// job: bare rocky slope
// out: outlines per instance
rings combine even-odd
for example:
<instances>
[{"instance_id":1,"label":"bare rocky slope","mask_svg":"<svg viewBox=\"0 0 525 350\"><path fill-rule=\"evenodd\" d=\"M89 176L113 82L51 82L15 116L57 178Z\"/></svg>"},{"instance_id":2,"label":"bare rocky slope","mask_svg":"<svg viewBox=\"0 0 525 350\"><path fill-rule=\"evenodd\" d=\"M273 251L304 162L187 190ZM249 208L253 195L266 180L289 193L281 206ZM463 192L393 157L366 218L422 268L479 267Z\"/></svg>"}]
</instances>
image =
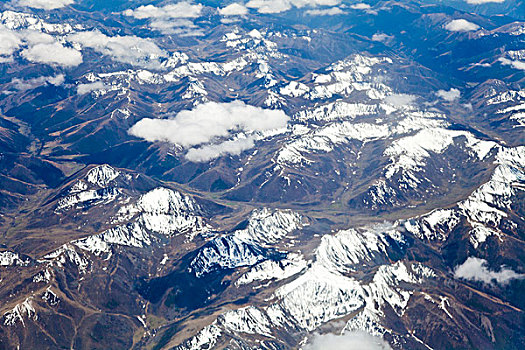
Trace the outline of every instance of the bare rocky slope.
<instances>
[{"instance_id":1,"label":"bare rocky slope","mask_svg":"<svg viewBox=\"0 0 525 350\"><path fill-rule=\"evenodd\" d=\"M236 16L222 9L229 4L120 1L79 0L68 6L48 10L6 2L0 8L0 348L41 349L302 349L322 335L364 332L385 340L392 349L517 349L524 348L525 176L525 22L505 4L484 8L462 4L378 1L361 4L335 1L335 7L295 7L274 14L254 5ZM453 31L449 24L462 18L475 26Z\"/></svg>"}]
</instances>

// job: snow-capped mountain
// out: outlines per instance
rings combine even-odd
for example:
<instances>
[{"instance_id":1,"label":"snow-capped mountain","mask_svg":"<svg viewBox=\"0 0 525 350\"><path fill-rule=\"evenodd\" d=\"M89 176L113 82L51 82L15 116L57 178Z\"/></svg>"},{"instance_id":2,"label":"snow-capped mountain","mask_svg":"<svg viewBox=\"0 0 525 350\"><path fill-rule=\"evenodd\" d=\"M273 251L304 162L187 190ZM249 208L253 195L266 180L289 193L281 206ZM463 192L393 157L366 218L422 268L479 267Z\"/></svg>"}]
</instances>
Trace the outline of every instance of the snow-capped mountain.
<instances>
[{"instance_id":1,"label":"snow-capped mountain","mask_svg":"<svg viewBox=\"0 0 525 350\"><path fill-rule=\"evenodd\" d=\"M274 1L225 2L61 0L57 1L11 0L0 6L0 348L41 349L316 349L358 340L388 349L521 349L525 343L523 319L525 205L525 69L523 2L513 0L497 3L454 1L370 1L366 3Z\"/></svg>"}]
</instances>

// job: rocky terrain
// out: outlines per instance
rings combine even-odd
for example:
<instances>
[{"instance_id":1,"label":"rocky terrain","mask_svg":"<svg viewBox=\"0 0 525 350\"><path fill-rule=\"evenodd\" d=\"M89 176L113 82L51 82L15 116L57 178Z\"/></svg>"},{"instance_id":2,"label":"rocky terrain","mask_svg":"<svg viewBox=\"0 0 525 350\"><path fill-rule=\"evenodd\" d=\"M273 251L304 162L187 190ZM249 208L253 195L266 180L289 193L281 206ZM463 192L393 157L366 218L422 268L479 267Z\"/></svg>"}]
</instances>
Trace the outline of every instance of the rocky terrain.
<instances>
[{"instance_id":1,"label":"rocky terrain","mask_svg":"<svg viewBox=\"0 0 525 350\"><path fill-rule=\"evenodd\" d=\"M522 349L525 345L525 128L525 11L523 2L443 1L250 1L246 3L100 0L11 0L0 4L0 349L324 349L334 342L356 344L358 339L373 349Z\"/></svg>"}]
</instances>

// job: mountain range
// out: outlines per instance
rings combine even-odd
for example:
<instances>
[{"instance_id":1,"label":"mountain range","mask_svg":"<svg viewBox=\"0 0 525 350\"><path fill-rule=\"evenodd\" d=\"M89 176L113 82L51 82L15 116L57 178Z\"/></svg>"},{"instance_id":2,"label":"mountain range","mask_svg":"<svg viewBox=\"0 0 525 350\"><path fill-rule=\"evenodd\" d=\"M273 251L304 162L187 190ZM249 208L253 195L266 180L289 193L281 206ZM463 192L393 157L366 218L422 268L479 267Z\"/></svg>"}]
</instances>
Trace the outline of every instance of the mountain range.
<instances>
[{"instance_id":1,"label":"mountain range","mask_svg":"<svg viewBox=\"0 0 525 350\"><path fill-rule=\"evenodd\" d=\"M405 349L522 349L525 345L525 131L525 6L522 1L444 0L354 2L335 0L252 0L245 3L168 1L10 0L0 6L0 349L321 349L334 348Z\"/></svg>"}]
</instances>

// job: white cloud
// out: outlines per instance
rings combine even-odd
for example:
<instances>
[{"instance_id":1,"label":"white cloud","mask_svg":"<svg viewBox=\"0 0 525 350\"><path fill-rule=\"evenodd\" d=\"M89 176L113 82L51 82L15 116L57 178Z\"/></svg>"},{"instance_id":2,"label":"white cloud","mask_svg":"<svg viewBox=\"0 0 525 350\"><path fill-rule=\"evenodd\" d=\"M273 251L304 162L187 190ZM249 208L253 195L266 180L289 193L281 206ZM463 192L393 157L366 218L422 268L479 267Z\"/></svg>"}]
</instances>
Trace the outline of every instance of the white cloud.
<instances>
[{"instance_id":1,"label":"white cloud","mask_svg":"<svg viewBox=\"0 0 525 350\"><path fill-rule=\"evenodd\" d=\"M283 12L289 10L293 7L300 8L306 7L327 6L335 6L339 4L342 0L250 0L246 5L246 7L257 9L258 13L278 13Z\"/></svg>"},{"instance_id":2,"label":"white cloud","mask_svg":"<svg viewBox=\"0 0 525 350\"><path fill-rule=\"evenodd\" d=\"M385 98L385 102L398 107L401 107L414 104L416 99L416 96L407 94L394 94L390 95Z\"/></svg>"},{"instance_id":3,"label":"white cloud","mask_svg":"<svg viewBox=\"0 0 525 350\"><path fill-rule=\"evenodd\" d=\"M157 46L153 41L135 36L107 36L97 31L89 31L72 34L67 37L70 41L92 49L98 52L109 56L115 61L147 68L160 69L160 64L159 58L167 56L166 52Z\"/></svg>"},{"instance_id":4,"label":"white cloud","mask_svg":"<svg viewBox=\"0 0 525 350\"><path fill-rule=\"evenodd\" d=\"M451 102L461 97L459 96L461 95L459 90L455 88L451 88L450 90L438 90L436 93L437 96L440 97L445 100Z\"/></svg>"},{"instance_id":5,"label":"white cloud","mask_svg":"<svg viewBox=\"0 0 525 350\"><path fill-rule=\"evenodd\" d=\"M68 48L57 42L51 43L43 43L34 45L22 51L21 55L28 60L33 62L57 65L68 67L76 66L82 63L82 54L74 48Z\"/></svg>"},{"instance_id":6,"label":"white cloud","mask_svg":"<svg viewBox=\"0 0 525 350\"><path fill-rule=\"evenodd\" d=\"M91 83L81 84L77 85L77 94L82 95L89 93L93 91L102 90L106 88L107 86L101 81L97 81Z\"/></svg>"},{"instance_id":7,"label":"white cloud","mask_svg":"<svg viewBox=\"0 0 525 350\"><path fill-rule=\"evenodd\" d=\"M305 13L308 15L317 16L336 15L344 14L345 12L339 8L337 7L330 7L332 8L322 9L317 9L307 10Z\"/></svg>"},{"instance_id":8,"label":"white cloud","mask_svg":"<svg viewBox=\"0 0 525 350\"><path fill-rule=\"evenodd\" d=\"M471 66L476 67L491 67L491 64L486 62L484 63L479 62L471 64Z\"/></svg>"},{"instance_id":9,"label":"white cloud","mask_svg":"<svg viewBox=\"0 0 525 350\"><path fill-rule=\"evenodd\" d=\"M509 65L514 68L517 69L521 70L525 70L525 62L524 62L517 60L512 60L502 57L501 57L497 60L499 61L504 65Z\"/></svg>"},{"instance_id":10,"label":"white cloud","mask_svg":"<svg viewBox=\"0 0 525 350\"><path fill-rule=\"evenodd\" d=\"M55 42L55 39L51 35L31 30L23 30L19 31L10 29L0 24L0 62L5 62L12 61L14 52L23 46L32 46L32 45L45 43L47 44Z\"/></svg>"},{"instance_id":11,"label":"white cloud","mask_svg":"<svg viewBox=\"0 0 525 350\"><path fill-rule=\"evenodd\" d=\"M13 61L13 54L21 48L21 56L32 62L69 67L76 66L82 63L82 55L77 49L66 47L58 41L51 35L32 30L11 30L0 24L0 62L9 62Z\"/></svg>"},{"instance_id":12,"label":"white cloud","mask_svg":"<svg viewBox=\"0 0 525 350\"><path fill-rule=\"evenodd\" d=\"M367 10L371 8L371 6L367 4L363 3L358 3L350 6L350 8L358 10Z\"/></svg>"},{"instance_id":13,"label":"white cloud","mask_svg":"<svg viewBox=\"0 0 525 350\"><path fill-rule=\"evenodd\" d=\"M73 4L75 0L16 0L11 3L18 6L23 6L40 9L50 10L60 8Z\"/></svg>"},{"instance_id":14,"label":"white cloud","mask_svg":"<svg viewBox=\"0 0 525 350\"><path fill-rule=\"evenodd\" d=\"M253 139L249 136L262 132L286 127L289 118L283 111L266 109L247 105L240 101L235 101L228 103L209 102L197 106L193 109L181 111L173 119L155 119L145 118L136 123L130 130L130 134L144 139L150 142L165 141L180 145L185 148L190 148L197 145L210 144L196 149L190 149L187 156L193 160L202 159L208 160L223 154L237 154L246 149L253 147ZM234 137L234 141L224 141L225 138Z\"/></svg>"},{"instance_id":15,"label":"white cloud","mask_svg":"<svg viewBox=\"0 0 525 350\"><path fill-rule=\"evenodd\" d=\"M476 5L488 3L502 3L506 0L467 0L465 1L469 4Z\"/></svg>"},{"instance_id":16,"label":"white cloud","mask_svg":"<svg viewBox=\"0 0 525 350\"><path fill-rule=\"evenodd\" d=\"M292 8L290 1L286 0L250 0L246 5L247 7L256 9L260 13L278 13L283 12L288 10Z\"/></svg>"},{"instance_id":17,"label":"white cloud","mask_svg":"<svg viewBox=\"0 0 525 350\"><path fill-rule=\"evenodd\" d=\"M32 30L21 30L23 31L15 32L23 39L25 43L29 45L44 44L50 44L56 42L55 38L51 35L44 33Z\"/></svg>"},{"instance_id":18,"label":"white cloud","mask_svg":"<svg viewBox=\"0 0 525 350\"><path fill-rule=\"evenodd\" d=\"M394 37L392 36L390 36L384 33L376 33L371 37L372 41L384 42Z\"/></svg>"},{"instance_id":19,"label":"white cloud","mask_svg":"<svg viewBox=\"0 0 525 350\"><path fill-rule=\"evenodd\" d=\"M123 12L124 15L133 17L139 19L164 18L195 18L200 16L203 6L204 5L198 4L192 4L188 2L183 1L172 5L168 5L161 7L157 7L153 5L141 6L133 10L129 9Z\"/></svg>"},{"instance_id":20,"label":"white cloud","mask_svg":"<svg viewBox=\"0 0 525 350\"><path fill-rule=\"evenodd\" d=\"M456 19L458 20L453 20L444 26L445 29L454 32L463 32L474 31L479 29L479 26L476 24L468 21L464 19Z\"/></svg>"},{"instance_id":21,"label":"white cloud","mask_svg":"<svg viewBox=\"0 0 525 350\"><path fill-rule=\"evenodd\" d=\"M190 19L196 18L200 16L204 5L198 4L193 4L183 1L175 4L158 7L151 5L141 6L133 10L129 9L123 12L124 15L140 19L150 19L150 27L165 34L196 35L202 35L202 31L195 28L198 28Z\"/></svg>"},{"instance_id":22,"label":"white cloud","mask_svg":"<svg viewBox=\"0 0 525 350\"><path fill-rule=\"evenodd\" d=\"M458 278L477 281L480 281L486 284L491 284L495 281L500 284L505 285L513 279L520 279L525 277L525 275L516 273L515 271L504 266L502 266L498 272L488 269L486 260L474 257L469 257L463 264L459 265L455 268L454 276Z\"/></svg>"},{"instance_id":23,"label":"white cloud","mask_svg":"<svg viewBox=\"0 0 525 350\"><path fill-rule=\"evenodd\" d=\"M14 84L14 88L18 91L31 89L42 85L47 83L51 85L58 86L63 84L65 80L64 74L59 74L55 76L46 76L30 79L24 80L15 78L10 82Z\"/></svg>"},{"instance_id":24,"label":"white cloud","mask_svg":"<svg viewBox=\"0 0 525 350\"><path fill-rule=\"evenodd\" d=\"M191 148L184 157L190 161L197 162L205 162L218 157L225 155L237 155L241 153L246 150L250 149L254 147L254 137L248 137L246 138L241 138L233 140L228 140L218 144L205 145L201 147L197 148Z\"/></svg>"},{"instance_id":25,"label":"white cloud","mask_svg":"<svg viewBox=\"0 0 525 350\"><path fill-rule=\"evenodd\" d=\"M219 14L223 16L230 16L245 15L248 13L248 9L242 4L237 3L233 3L231 4L226 6L226 7L219 9Z\"/></svg>"},{"instance_id":26,"label":"white cloud","mask_svg":"<svg viewBox=\"0 0 525 350\"><path fill-rule=\"evenodd\" d=\"M358 3L348 6L352 9L357 10L361 10L371 15L377 15L377 11L372 9L370 5L365 3Z\"/></svg>"},{"instance_id":27,"label":"white cloud","mask_svg":"<svg viewBox=\"0 0 525 350\"><path fill-rule=\"evenodd\" d=\"M7 62L12 61L13 57L12 58L13 53L17 50L22 43L20 36L16 33L10 30L2 25L0 25L0 62Z\"/></svg>"},{"instance_id":28,"label":"white cloud","mask_svg":"<svg viewBox=\"0 0 525 350\"><path fill-rule=\"evenodd\" d=\"M200 36L204 34L203 30L201 29L190 20L186 19L172 19L166 20L162 19L158 19L150 22L150 27L155 30L157 30L165 34L176 34L182 36Z\"/></svg>"},{"instance_id":29,"label":"white cloud","mask_svg":"<svg viewBox=\"0 0 525 350\"><path fill-rule=\"evenodd\" d=\"M306 350L323 350L327 349L334 350L391 350L389 344L379 337L375 337L365 332L350 332L342 335L327 334L321 335L315 334L313 338L303 349Z\"/></svg>"}]
</instances>

